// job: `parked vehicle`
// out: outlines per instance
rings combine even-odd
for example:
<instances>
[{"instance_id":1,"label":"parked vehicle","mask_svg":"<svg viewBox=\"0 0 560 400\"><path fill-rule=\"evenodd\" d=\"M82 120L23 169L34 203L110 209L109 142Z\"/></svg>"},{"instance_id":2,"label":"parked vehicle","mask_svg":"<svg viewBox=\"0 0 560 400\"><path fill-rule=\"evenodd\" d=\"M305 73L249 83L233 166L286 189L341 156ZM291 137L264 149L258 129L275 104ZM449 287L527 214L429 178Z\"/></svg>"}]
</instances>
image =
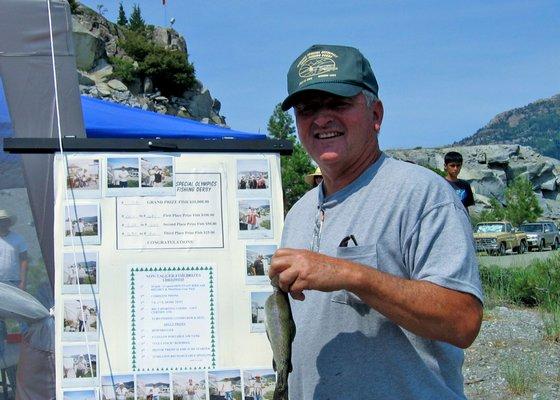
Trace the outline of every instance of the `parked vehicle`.
<instances>
[{"instance_id":1,"label":"parked vehicle","mask_svg":"<svg viewBox=\"0 0 560 400\"><path fill-rule=\"evenodd\" d=\"M527 236L524 232L519 232L515 230L510 222L506 221L500 221L496 222L482 222L477 224L474 230L474 235L477 251L482 251L492 255L504 255L508 249L519 254L525 253L528 247Z\"/></svg>"},{"instance_id":2,"label":"parked vehicle","mask_svg":"<svg viewBox=\"0 0 560 400\"><path fill-rule=\"evenodd\" d=\"M541 251L546 247L549 247L553 250L560 248L560 233L554 222L550 221L539 221L532 223L527 223L520 225L519 229L527 234L527 241L529 250L534 249Z\"/></svg>"}]
</instances>

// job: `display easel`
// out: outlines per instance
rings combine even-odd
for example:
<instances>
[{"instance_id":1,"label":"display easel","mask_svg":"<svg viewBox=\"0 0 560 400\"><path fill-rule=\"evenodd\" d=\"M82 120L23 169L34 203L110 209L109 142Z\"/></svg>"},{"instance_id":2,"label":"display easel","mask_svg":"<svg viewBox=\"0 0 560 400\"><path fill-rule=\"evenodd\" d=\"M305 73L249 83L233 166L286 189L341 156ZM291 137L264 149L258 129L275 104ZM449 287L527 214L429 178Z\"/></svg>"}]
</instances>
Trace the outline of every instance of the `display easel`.
<instances>
[{"instance_id":1,"label":"display easel","mask_svg":"<svg viewBox=\"0 0 560 400\"><path fill-rule=\"evenodd\" d=\"M54 165L55 189L54 210L57 383L57 398L80 390L85 395L103 393L103 378L115 385L114 377L133 376L136 396L141 399L139 377L170 372L168 386L161 386L162 394L172 397L174 382L173 374L196 370L205 372L207 396L222 372L270 368L272 355L263 329L261 303L270 287L266 277L252 276L249 267L256 253L268 251L279 244L283 221L283 207L279 155L291 154L293 144L284 140L97 139L63 138L61 154L59 139L24 139L4 138L4 150L13 153L56 153ZM167 174L164 179L151 176L155 164L162 164ZM113 180L121 170L133 187L121 187L123 180ZM186 354L189 343L201 351L192 357ZM83 354L88 365L86 377L79 364ZM83 279L77 272L74 280L66 272L82 269ZM77 179L84 169L90 174L87 180ZM156 388L154 383L144 383L144 390ZM79 304L79 311L73 312L72 303ZM250 221L249 213L256 213L255 221ZM247 385L240 372L240 385ZM189 296L199 299L189 304ZM72 360L74 372L68 373ZM208 371L221 370L214 376ZM146 236L158 237L149 241ZM264 183L256 183L258 176ZM150 323L141 322L150 317Z\"/></svg>"}]
</instances>

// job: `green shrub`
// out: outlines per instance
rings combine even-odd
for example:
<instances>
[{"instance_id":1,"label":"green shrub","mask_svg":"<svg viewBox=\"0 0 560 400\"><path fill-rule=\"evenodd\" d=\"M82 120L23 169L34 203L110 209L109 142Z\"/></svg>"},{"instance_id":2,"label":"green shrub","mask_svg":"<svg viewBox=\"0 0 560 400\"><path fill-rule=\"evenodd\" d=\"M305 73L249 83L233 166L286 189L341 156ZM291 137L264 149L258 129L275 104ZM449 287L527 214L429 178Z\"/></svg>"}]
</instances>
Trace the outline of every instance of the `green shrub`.
<instances>
[{"instance_id":1,"label":"green shrub","mask_svg":"<svg viewBox=\"0 0 560 400\"><path fill-rule=\"evenodd\" d=\"M70 8L72 14L75 14L79 6L79 4L77 0L68 0L68 1Z\"/></svg>"},{"instance_id":2,"label":"green shrub","mask_svg":"<svg viewBox=\"0 0 560 400\"><path fill-rule=\"evenodd\" d=\"M501 367L502 373L507 383L508 388L510 392L516 395L522 395L530 392L533 387L535 380L537 380L539 376L537 365L534 360L511 360Z\"/></svg>"},{"instance_id":3,"label":"green shrub","mask_svg":"<svg viewBox=\"0 0 560 400\"><path fill-rule=\"evenodd\" d=\"M428 165L419 164L422 166L430 170L443 177L446 177L446 172L440 169L432 167Z\"/></svg>"},{"instance_id":4,"label":"green shrub","mask_svg":"<svg viewBox=\"0 0 560 400\"><path fill-rule=\"evenodd\" d=\"M140 63L140 71L146 76L150 76L154 84L163 94L180 95L186 90L192 88L195 82L194 66L189 62L182 52L167 50L161 47L155 46L153 51L146 56L144 60Z\"/></svg>"},{"instance_id":5,"label":"green shrub","mask_svg":"<svg viewBox=\"0 0 560 400\"><path fill-rule=\"evenodd\" d=\"M486 296L493 300L497 299L514 304L532 307L536 306L540 306L549 311L554 310L560 303L560 255L555 255L545 260L538 260L534 261L526 267L501 268L497 266L480 266L480 273L481 279Z\"/></svg>"},{"instance_id":6,"label":"green shrub","mask_svg":"<svg viewBox=\"0 0 560 400\"><path fill-rule=\"evenodd\" d=\"M139 63L138 69L133 76L146 77L151 77L155 87L159 89L163 95L180 95L185 91L190 89L194 86L195 80L195 73L194 66L188 62L188 57L179 51L166 49L156 45L148 38L150 26L141 32L129 30L125 30L125 40L120 40L118 44L125 50L126 54ZM130 72L130 66L126 65L123 73Z\"/></svg>"},{"instance_id":7,"label":"green shrub","mask_svg":"<svg viewBox=\"0 0 560 400\"><path fill-rule=\"evenodd\" d=\"M544 325L544 335L545 339L551 340L556 342L560 342L560 305L556 305L550 312L546 312L542 313L542 317Z\"/></svg>"},{"instance_id":8,"label":"green shrub","mask_svg":"<svg viewBox=\"0 0 560 400\"><path fill-rule=\"evenodd\" d=\"M143 60L149 54L153 52L155 47L154 43L149 40L143 32L138 32L126 29L124 30L125 36L125 40L118 40L118 45L123 48L128 56L139 62Z\"/></svg>"},{"instance_id":9,"label":"green shrub","mask_svg":"<svg viewBox=\"0 0 560 400\"><path fill-rule=\"evenodd\" d=\"M132 83L138 76L138 72L135 68L133 62L129 60L117 57L111 57L109 61L113 66L113 72L112 77L118 79L127 84Z\"/></svg>"}]
</instances>

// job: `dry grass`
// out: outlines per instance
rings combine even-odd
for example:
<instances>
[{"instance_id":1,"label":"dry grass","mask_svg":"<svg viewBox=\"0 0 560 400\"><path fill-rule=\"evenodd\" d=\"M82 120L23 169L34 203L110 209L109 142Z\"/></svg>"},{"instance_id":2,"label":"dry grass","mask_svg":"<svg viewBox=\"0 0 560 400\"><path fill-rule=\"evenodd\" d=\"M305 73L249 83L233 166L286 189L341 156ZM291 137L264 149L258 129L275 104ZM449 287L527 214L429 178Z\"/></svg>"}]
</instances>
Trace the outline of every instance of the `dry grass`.
<instances>
[{"instance_id":1,"label":"dry grass","mask_svg":"<svg viewBox=\"0 0 560 400\"><path fill-rule=\"evenodd\" d=\"M542 313L542 317L544 325L544 338L551 341L560 342L560 305L556 305L556 307L549 312L543 311Z\"/></svg>"},{"instance_id":2,"label":"dry grass","mask_svg":"<svg viewBox=\"0 0 560 400\"><path fill-rule=\"evenodd\" d=\"M509 360L502 368L502 373L507 383L508 390L515 395L523 395L532 391L534 385L539 377L537 363L532 360Z\"/></svg>"}]
</instances>

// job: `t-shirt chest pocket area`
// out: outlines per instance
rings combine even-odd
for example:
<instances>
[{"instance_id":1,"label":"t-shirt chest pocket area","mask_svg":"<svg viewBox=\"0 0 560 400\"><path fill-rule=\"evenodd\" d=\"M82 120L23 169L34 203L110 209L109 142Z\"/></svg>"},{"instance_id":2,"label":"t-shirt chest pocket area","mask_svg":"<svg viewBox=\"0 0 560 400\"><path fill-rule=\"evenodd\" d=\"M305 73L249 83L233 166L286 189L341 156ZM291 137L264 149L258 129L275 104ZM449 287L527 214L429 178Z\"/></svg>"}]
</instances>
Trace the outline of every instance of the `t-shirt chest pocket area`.
<instances>
[{"instance_id":1,"label":"t-shirt chest pocket area","mask_svg":"<svg viewBox=\"0 0 560 400\"><path fill-rule=\"evenodd\" d=\"M377 268L377 258L376 245L366 245L362 246L358 246L338 247L336 257L373 268ZM352 293L345 290L341 290L339 291L333 292L331 300L336 303L347 304L352 306L363 307L364 304L359 297Z\"/></svg>"}]
</instances>

